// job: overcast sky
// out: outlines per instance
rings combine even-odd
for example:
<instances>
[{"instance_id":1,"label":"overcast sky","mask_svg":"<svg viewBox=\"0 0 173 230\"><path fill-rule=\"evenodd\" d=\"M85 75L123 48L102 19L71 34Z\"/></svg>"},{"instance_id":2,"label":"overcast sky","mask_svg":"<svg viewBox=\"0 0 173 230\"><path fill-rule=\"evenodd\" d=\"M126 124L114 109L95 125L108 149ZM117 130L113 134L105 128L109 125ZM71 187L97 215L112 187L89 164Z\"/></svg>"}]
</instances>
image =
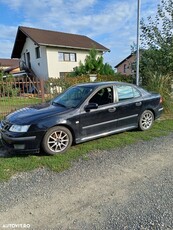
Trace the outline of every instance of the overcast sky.
<instances>
[{"instance_id":1,"label":"overcast sky","mask_svg":"<svg viewBox=\"0 0 173 230\"><path fill-rule=\"evenodd\" d=\"M138 0L38 0L0 0L0 58L11 58L11 55L15 39L18 26L24 26L70 33L85 35L100 43L110 49L112 52L104 54L104 61L114 66L131 53L131 45L136 42L136 34L137 28L136 24L137 18L137 4ZM160 0L141 0L141 17L146 18L149 16L155 16L158 4L160 3Z\"/></svg>"}]
</instances>

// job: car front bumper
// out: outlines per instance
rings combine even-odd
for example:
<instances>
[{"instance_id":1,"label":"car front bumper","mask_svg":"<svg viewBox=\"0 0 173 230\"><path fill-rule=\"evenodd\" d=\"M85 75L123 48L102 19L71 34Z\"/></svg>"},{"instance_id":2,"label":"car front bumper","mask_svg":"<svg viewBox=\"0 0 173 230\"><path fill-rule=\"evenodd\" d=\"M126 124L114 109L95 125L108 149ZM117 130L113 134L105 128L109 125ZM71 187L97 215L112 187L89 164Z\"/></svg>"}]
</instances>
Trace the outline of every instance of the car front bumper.
<instances>
[{"instance_id":1,"label":"car front bumper","mask_svg":"<svg viewBox=\"0 0 173 230\"><path fill-rule=\"evenodd\" d=\"M4 146L8 149L18 153L27 153L32 152L30 153L37 152L37 154L40 150L40 146L42 138L44 134L40 132L32 133L26 133L24 134L20 133L5 132L1 130L0 129L1 137L1 141Z\"/></svg>"}]
</instances>

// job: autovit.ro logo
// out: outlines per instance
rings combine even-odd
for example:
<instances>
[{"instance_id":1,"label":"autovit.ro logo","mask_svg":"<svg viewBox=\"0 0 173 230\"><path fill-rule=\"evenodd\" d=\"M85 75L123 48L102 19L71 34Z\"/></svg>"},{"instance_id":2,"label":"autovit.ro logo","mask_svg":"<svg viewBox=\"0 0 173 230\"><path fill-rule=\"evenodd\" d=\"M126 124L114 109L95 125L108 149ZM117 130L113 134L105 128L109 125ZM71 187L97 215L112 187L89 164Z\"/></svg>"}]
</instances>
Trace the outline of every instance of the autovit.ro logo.
<instances>
[{"instance_id":1,"label":"autovit.ro logo","mask_svg":"<svg viewBox=\"0 0 173 230\"><path fill-rule=\"evenodd\" d=\"M30 228L30 224L3 224L2 227L5 228L18 229L18 228L21 229L29 229Z\"/></svg>"}]
</instances>

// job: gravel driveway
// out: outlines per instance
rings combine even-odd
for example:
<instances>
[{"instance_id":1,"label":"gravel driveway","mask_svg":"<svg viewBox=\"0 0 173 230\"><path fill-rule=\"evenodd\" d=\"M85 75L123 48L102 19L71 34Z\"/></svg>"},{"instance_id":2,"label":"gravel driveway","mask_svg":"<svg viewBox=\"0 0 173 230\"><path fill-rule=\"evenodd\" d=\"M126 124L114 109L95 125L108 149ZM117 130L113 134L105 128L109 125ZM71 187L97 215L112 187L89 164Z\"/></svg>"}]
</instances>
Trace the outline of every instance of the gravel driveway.
<instances>
[{"instance_id":1,"label":"gravel driveway","mask_svg":"<svg viewBox=\"0 0 173 230\"><path fill-rule=\"evenodd\" d=\"M64 230L69 229L78 230L101 230L108 229L117 230L126 229L130 230L135 229L151 229L155 230L164 229L173 229L173 133L166 137L159 138L149 142L142 142L129 146L109 151L98 151L92 152L89 156L89 160L80 160L74 163L73 167L62 173L57 173L44 169L40 169L27 173L18 174L9 181L5 183L0 183L0 229L19 229L23 228L28 229L42 230L53 229L57 230L60 229Z\"/></svg>"}]
</instances>

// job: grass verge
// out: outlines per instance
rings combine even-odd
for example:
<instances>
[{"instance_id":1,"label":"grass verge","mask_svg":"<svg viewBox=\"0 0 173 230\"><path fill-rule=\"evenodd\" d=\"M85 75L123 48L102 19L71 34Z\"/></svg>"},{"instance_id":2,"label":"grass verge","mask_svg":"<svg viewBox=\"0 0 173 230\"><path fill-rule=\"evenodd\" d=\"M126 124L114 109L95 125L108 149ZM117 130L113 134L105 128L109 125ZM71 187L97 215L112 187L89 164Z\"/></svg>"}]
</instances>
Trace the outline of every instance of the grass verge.
<instances>
[{"instance_id":1,"label":"grass verge","mask_svg":"<svg viewBox=\"0 0 173 230\"><path fill-rule=\"evenodd\" d=\"M23 107L25 107L29 105L41 103L41 98L31 97L1 97L0 100L0 119L4 117L4 115L5 115L13 111L14 111Z\"/></svg>"},{"instance_id":2,"label":"grass verge","mask_svg":"<svg viewBox=\"0 0 173 230\"><path fill-rule=\"evenodd\" d=\"M74 146L65 154L61 154L54 156L40 156L32 155L22 156L4 157L6 158L0 157L0 181L4 180L8 180L11 176L19 172L29 171L34 169L46 167L54 171L59 172L69 168L74 160L76 160L82 157L87 160L87 154L93 152L91 151L117 149L115 148L121 147L141 141L148 141L154 138L169 135L170 132L173 132L173 119L169 119L165 120L159 120L154 123L153 127L149 130L144 132L136 131L131 131L118 134L88 142Z\"/></svg>"}]
</instances>

